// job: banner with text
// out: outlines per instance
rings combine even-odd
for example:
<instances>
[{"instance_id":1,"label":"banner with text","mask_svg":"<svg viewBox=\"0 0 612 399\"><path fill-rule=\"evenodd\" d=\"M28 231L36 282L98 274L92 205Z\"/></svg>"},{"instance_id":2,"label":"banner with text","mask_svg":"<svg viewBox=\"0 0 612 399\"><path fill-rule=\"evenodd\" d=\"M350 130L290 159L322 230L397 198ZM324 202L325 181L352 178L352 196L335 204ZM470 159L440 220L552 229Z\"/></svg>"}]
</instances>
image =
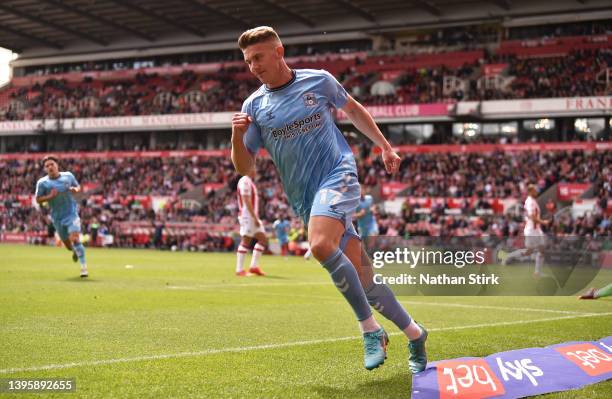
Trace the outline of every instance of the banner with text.
<instances>
[{"instance_id":1,"label":"banner with text","mask_svg":"<svg viewBox=\"0 0 612 399\"><path fill-rule=\"evenodd\" d=\"M588 183L558 183L557 199L561 201L570 201L576 198L578 198L586 191L592 186Z\"/></svg>"},{"instance_id":2,"label":"banner with text","mask_svg":"<svg viewBox=\"0 0 612 399\"><path fill-rule=\"evenodd\" d=\"M553 345L543 348L529 348L497 353L483 358L469 357L431 362L424 371L413 376L412 385L412 399L435 399L520 398L554 392L576 389L612 378L612 335L597 341L573 342Z\"/></svg>"}]
</instances>

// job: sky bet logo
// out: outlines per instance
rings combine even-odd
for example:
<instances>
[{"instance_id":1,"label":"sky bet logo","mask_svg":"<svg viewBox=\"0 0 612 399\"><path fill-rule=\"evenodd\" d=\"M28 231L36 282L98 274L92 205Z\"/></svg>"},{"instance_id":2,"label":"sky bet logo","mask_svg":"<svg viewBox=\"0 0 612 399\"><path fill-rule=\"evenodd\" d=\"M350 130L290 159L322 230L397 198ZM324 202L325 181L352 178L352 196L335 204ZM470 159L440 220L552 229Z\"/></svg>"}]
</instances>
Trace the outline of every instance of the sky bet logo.
<instances>
[{"instance_id":1,"label":"sky bet logo","mask_svg":"<svg viewBox=\"0 0 612 399\"><path fill-rule=\"evenodd\" d=\"M314 114L306 117L302 119L296 120L280 128L276 128L272 127L271 132L272 137L277 140L282 138L287 139L306 133L321 126L321 121L322 117L321 113L318 112Z\"/></svg>"}]
</instances>

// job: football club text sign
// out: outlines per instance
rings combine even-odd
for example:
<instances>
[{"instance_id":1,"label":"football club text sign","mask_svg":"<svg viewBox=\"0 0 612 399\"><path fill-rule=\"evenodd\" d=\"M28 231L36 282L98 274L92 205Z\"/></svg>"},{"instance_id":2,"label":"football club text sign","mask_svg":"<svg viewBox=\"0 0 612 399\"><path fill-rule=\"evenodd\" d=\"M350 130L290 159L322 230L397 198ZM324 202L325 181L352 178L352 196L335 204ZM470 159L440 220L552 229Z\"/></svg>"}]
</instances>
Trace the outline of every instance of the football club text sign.
<instances>
[{"instance_id":1,"label":"football club text sign","mask_svg":"<svg viewBox=\"0 0 612 399\"><path fill-rule=\"evenodd\" d=\"M466 399L489 398L518 398L546 393L576 389L612 378L612 335L597 341L564 343L542 348L530 348L497 353L483 358L463 358L433 362L429 364L426 370L413 376L412 387L412 399L433 399L462 398Z\"/></svg>"}]
</instances>

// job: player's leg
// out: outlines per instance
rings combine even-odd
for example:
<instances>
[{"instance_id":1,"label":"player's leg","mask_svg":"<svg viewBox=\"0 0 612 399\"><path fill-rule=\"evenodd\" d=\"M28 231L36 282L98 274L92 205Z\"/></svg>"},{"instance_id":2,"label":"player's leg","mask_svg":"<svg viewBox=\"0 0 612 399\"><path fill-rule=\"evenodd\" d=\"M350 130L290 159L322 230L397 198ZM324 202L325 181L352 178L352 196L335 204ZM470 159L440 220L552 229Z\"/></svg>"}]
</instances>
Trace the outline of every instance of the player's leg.
<instances>
[{"instance_id":1,"label":"player's leg","mask_svg":"<svg viewBox=\"0 0 612 399\"><path fill-rule=\"evenodd\" d=\"M533 249L526 247L524 248L515 250L506 254L504 259L502 260L502 264L506 265L509 261L514 259L523 257L524 256L529 256L533 251ZM527 241L530 239L526 236L525 239L525 244L528 245Z\"/></svg>"},{"instance_id":2,"label":"player's leg","mask_svg":"<svg viewBox=\"0 0 612 399\"><path fill-rule=\"evenodd\" d=\"M284 240L279 241L281 246L281 254L286 260L288 256L288 241Z\"/></svg>"},{"instance_id":3,"label":"player's leg","mask_svg":"<svg viewBox=\"0 0 612 399\"><path fill-rule=\"evenodd\" d=\"M305 222L308 227L308 235L311 253L323 266L328 272L334 283L353 309L364 336L365 353L364 358L365 367L370 370L383 364L386 356L387 335L377 322L373 316L364 291L354 266L340 247L340 242L348 227L352 225L351 217L358 205L360 194L360 188L356 175L348 173L342 173L332 177L322 185L314 198L310 214L305 218Z\"/></svg>"},{"instance_id":4,"label":"player's leg","mask_svg":"<svg viewBox=\"0 0 612 399\"><path fill-rule=\"evenodd\" d=\"M306 252L303 256L305 260L309 260L312 255L312 252L309 245L308 244L308 248Z\"/></svg>"},{"instance_id":5,"label":"player's leg","mask_svg":"<svg viewBox=\"0 0 612 399\"><path fill-rule=\"evenodd\" d=\"M535 263L534 276L537 278L541 277L543 273L542 272L542 268L544 261L544 248L539 247L536 252Z\"/></svg>"},{"instance_id":6,"label":"player's leg","mask_svg":"<svg viewBox=\"0 0 612 399\"><path fill-rule=\"evenodd\" d=\"M533 274L535 278L540 278L543 274L542 268L544 263L544 255L546 248L546 237L542 231L538 231L537 234L530 238L534 242L530 246L534 247L534 252L536 252L535 263L535 269Z\"/></svg>"},{"instance_id":7,"label":"player's leg","mask_svg":"<svg viewBox=\"0 0 612 399\"><path fill-rule=\"evenodd\" d=\"M612 284L610 284L598 290L596 290L595 294L595 298L600 298L612 296Z\"/></svg>"},{"instance_id":8,"label":"player's leg","mask_svg":"<svg viewBox=\"0 0 612 399\"><path fill-rule=\"evenodd\" d=\"M60 223L54 223L55 230L58 237L61 242L68 251L72 252L72 258L73 262L78 262L78 256L74 250L68 229L68 225Z\"/></svg>"},{"instance_id":9,"label":"player's leg","mask_svg":"<svg viewBox=\"0 0 612 399\"><path fill-rule=\"evenodd\" d=\"M596 299L604 297L612 296L612 284L610 284L600 289L591 288L584 294L579 297L579 299Z\"/></svg>"},{"instance_id":10,"label":"player's leg","mask_svg":"<svg viewBox=\"0 0 612 399\"><path fill-rule=\"evenodd\" d=\"M357 269L360 281L365 290L368 301L370 305L386 318L391 321L401 330L402 330L409 340L409 368L414 373L422 371L425 369L427 362L425 347L425 343L427 339L427 331L415 321L410 316L403 307L397 300L393 292L384 284L375 284L373 280L373 270L371 262L360 241L357 238L353 237L348 240L343 252L346 254Z\"/></svg>"},{"instance_id":11,"label":"player's leg","mask_svg":"<svg viewBox=\"0 0 612 399\"><path fill-rule=\"evenodd\" d=\"M80 221L81 220L77 217L69 221L68 227L69 237L75 254L77 255L81 268L80 277L87 277L88 273L85 255L85 249L83 245L80 240L81 226Z\"/></svg>"},{"instance_id":12,"label":"player's leg","mask_svg":"<svg viewBox=\"0 0 612 399\"><path fill-rule=\"evenodd\" d=\"M345 230L345 225L340 220L326 216L312 216L308 228L308 233L312 254L323 266L329 273L335 285L345 298L354 311L364 337L364 362L366 369L371 370L383 364L386 357L386 348L388 340L387 334L376 321L373 316L364 291L359 279L356 269L349 259L340 248L340 242Z\"/></svg>"},{"instance_id":13,"label":"player's leg","mask_svg":"<svg viewBox=\"0 0 612 399\"><path fill-rule=\"evenodd\" d=\"M264 276L265 274L259 266L259 261L267 245L267 239L264 231L262 226L255 234L255 238L256 242L253 248L253 254L249 270L249 273L255 274L260 276Z\"/></svg>"},{"instance_id":14,"label":"player's leg","mask_svg":"<svg viewBox=\"0 0 612 399\"><path fill-rule=\"evenodd\" d=\"M246 276L247 272L244 269L244 263L246 256L254 238L241 234L241 240L237 250L237 259L236 268L235 272L237 276Z\"/></svg>"}]
</instances>

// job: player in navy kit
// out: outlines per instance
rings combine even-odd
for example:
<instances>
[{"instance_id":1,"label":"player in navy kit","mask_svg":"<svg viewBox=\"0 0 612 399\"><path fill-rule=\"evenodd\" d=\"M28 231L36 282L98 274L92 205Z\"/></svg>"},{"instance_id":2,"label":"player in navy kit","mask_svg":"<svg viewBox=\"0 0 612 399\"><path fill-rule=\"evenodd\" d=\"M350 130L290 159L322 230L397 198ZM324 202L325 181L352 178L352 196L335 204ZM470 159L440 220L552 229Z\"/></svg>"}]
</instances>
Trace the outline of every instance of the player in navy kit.
<instances>
[{"instance_id":1,"label":"player in navy kit","mask_svg":"<svg viewBox=\"0 0 612 399\"><path fill-rule=\"evenodd\" d=\"M308 69L291 70L284 61L284 49L276 32L271 27L259 27L243 32L238 42L250 71L264 84L243 103L241 112L234 114L232 121L232 160L239 174L247 174L254 168L256 155L261 146L266 149L278 170L288 199L296 214L303 219L308 228L309 243L313 255L329 273L335 285L352 307L364 336L364 361L366 369L374 369L385 362L388 336L372 315L370 304L396 324L409 338L409 367L414 372L422 371L426 365L425 343L428 333L406 313L388 287L358 278L369 274L360 269L372 266L361 264L362 244L352 225L352 216L359 203L360 193L355 160L349 146L334 122L332 109L342 109L356 127L382 149L382 158L388 172L394 173L399 169L400 159L386 140L365 108L351 97L330 73L325 71Z\"/></svg>"},{"instance_id":2,"label":"player in navy kit","mask_svg":"<svg viewBox=\"0 0 612 399\"><path fill-rule=\"evenodd\" d=\"M53 156L48 156L43 159L42 164L47 175L37 181L35 197L38 204L48 203L50 209L54 227L67 249L73 252L73 262L79 260L81 267L80 277L88 277L88 272L85 257L85 249L80 241L81 223L78 214L78 206L72 194L80 192L80 187L74 175L70 172L59 172L59 160Z\"/></svg>"}]
</instances>

